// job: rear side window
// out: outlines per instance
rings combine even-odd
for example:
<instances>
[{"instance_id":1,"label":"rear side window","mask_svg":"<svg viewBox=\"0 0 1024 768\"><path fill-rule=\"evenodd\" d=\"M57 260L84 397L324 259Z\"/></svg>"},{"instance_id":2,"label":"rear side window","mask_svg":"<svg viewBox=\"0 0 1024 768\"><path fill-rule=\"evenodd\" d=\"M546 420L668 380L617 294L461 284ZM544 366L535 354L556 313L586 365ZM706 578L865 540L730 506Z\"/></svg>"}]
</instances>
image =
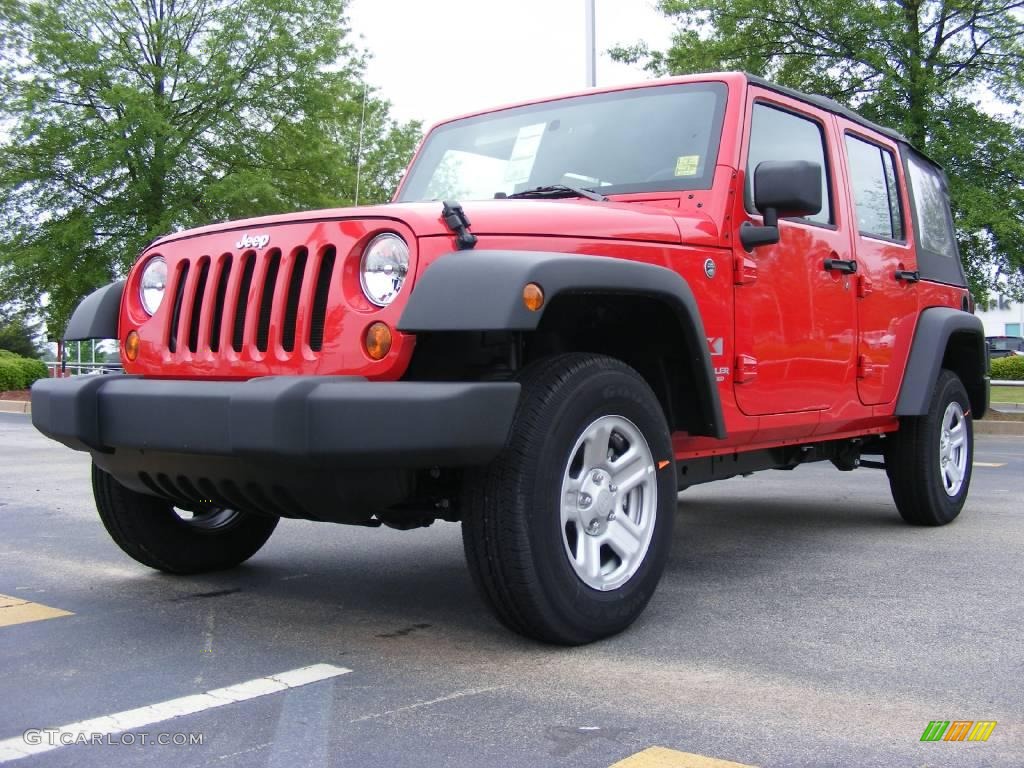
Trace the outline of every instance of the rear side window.
<instances>
[{"instance_id":1,"label":"rear side window","mask_svg":"<svg viewBox=\"0 0 1024 768\"><path fill-rule=\"evenodd\" d=\"M941 170L910 149L906 154L906 170L913 213L913 219L917 240L919 270L924 278L962 286L966 283L960 262L955 240L946 182Z\"/></svg>"},{"instance_id":2,"label":"rear side window","mask_svg":"<svg viewBox=\"0 0 1024 768\"><path fill-rule=\"evenodd\" d=\"M956 252L944 180L938 172L915 155L910 155L908 159L908 173L912 193L920 245L927 250L948 258L955 258Z\"/></svg>"},{"instance_id":3,"label":"rear side window","mask_svg":"<svg viewBox=\"0 0 1024 768\"><path fill-rule=\"evenodd\" d=\"M848 134L845 139L850 177L859 232L863 235L879 237L900 241L904 239L904 228L896 177L894 156L890 151Z\"/></svg>"},{"instance_id":4,"label":"rear side window","mask_svg":"<svg viewBox=\"0 0 1024 768\"><path fill-rule=\"evenodd\" d=\"M758 164L765 161L808 161L816 163L822 168L822 209L819 213L805 217L801 220L822 224L832 224L832 203L829 189L824 137L821 127L814 121L783 110L757 103L753 109L746 175L746 207L751 213L756 210L753 204L753 182L754 172Z\"/></svg>"}]
</instances>

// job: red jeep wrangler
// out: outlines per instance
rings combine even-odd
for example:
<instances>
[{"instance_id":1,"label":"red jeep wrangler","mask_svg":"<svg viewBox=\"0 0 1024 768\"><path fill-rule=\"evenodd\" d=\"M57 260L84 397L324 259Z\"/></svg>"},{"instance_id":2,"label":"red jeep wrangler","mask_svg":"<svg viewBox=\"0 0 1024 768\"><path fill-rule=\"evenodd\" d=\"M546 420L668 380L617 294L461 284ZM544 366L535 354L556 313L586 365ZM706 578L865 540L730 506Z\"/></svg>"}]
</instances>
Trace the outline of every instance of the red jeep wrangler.
<instances>
[{"instance_id":1,"label":"red jeep wrangler","mask_svg":"<svg viewBox=\"0 0 1024 768\"><path fill-rule=\"evenodd\" d=\"M177 574L237 566L263 546L281 516L404 529L461 520L467 561L481 593L508 628L547 641L576 645L610 635L634 622L652 595L670 551L677 492L690 485L826 459L843 471L866 466L886 470L898 513L915 525L952 522L965 502L972 471L972 421L987 410L988 382L983 326L975 316L956 249L943 171L902 138L829 100L788 90L743 73L683 77L529 103L444 122L428 133L391 205L300 213L228 223L167 235L147 248L127 277L85 298L70 322L66 338L117 337L127 374L44 381L33 388L32 421L43 433L92 456L94 493L100 516L117 545L142 564Z\"/></svg>"}]
</instances>

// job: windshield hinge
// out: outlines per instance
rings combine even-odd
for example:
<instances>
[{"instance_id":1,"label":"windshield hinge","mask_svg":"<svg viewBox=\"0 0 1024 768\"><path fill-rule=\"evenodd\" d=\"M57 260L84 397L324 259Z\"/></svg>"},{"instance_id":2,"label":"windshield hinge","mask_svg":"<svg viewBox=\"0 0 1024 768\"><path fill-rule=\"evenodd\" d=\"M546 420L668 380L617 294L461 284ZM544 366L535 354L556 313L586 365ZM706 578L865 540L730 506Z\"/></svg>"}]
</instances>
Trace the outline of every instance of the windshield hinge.
<instances>
[{"instance_id":1,"label":"windshield hinge","mask_svg":"<svg viewBox=\"0 0 1024 768\"><path fill-rule=\"evenodd\" d=\"M470 222L461 205L457 202L443 201L442 217L446 225L456 236L456 244L459 250L473 249L477 241L477 237L469 231Z\"/></svg>"}]
</instances>

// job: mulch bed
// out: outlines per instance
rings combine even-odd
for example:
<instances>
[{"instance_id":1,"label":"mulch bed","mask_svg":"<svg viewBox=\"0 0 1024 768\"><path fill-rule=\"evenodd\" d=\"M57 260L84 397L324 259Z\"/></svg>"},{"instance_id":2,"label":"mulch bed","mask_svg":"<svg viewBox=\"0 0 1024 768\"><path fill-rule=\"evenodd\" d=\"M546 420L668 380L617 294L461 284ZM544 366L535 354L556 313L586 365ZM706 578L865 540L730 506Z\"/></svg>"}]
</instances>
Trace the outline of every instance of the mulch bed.
<instances>
[{"instance_id":1,"label":"mulch bed","mask_svg":"<svg viewBox=\"0 0 1024 768\"><path fill-rule=\"evenodd\" d=\"M30 401L30 390L17 390L15 391L0 391L0 400L17 401Z\"/></svg>"}]
</instances>

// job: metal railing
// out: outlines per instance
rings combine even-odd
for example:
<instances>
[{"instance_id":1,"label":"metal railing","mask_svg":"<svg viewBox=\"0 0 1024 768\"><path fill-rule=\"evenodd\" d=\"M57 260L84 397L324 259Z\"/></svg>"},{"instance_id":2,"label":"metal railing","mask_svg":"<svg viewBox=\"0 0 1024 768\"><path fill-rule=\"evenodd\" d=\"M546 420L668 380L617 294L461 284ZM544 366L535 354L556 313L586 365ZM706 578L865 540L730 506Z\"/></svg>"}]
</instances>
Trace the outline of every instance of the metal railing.
<instances>
[{"instance_id":1,"label":"metal railing","mask_svg":"<svg viewBox=\"0 0 1024 768\"><path fill-rule=\"evenodd\" d=\"M85 375L122 372L121 364L115 363L68 362L62 363L58 361L49 361L47 365L50 378L61 378L79 375Z\"/></svg>"},{"instance_id":2,"label":"metal railing","mask_svg":"<svg viewBox=\"0 0 1024 768\"><path fill-rule=\"evenodd\" d=\"M63 366L59 361L48 361L47 365L50 378L59 378L77 375L81 375L124 372L122 366L117 363L66 362ZM991 385L997 386L1024 387L1024 381L1006 380L992 380Z\"/></svg>"}]
</instances>

